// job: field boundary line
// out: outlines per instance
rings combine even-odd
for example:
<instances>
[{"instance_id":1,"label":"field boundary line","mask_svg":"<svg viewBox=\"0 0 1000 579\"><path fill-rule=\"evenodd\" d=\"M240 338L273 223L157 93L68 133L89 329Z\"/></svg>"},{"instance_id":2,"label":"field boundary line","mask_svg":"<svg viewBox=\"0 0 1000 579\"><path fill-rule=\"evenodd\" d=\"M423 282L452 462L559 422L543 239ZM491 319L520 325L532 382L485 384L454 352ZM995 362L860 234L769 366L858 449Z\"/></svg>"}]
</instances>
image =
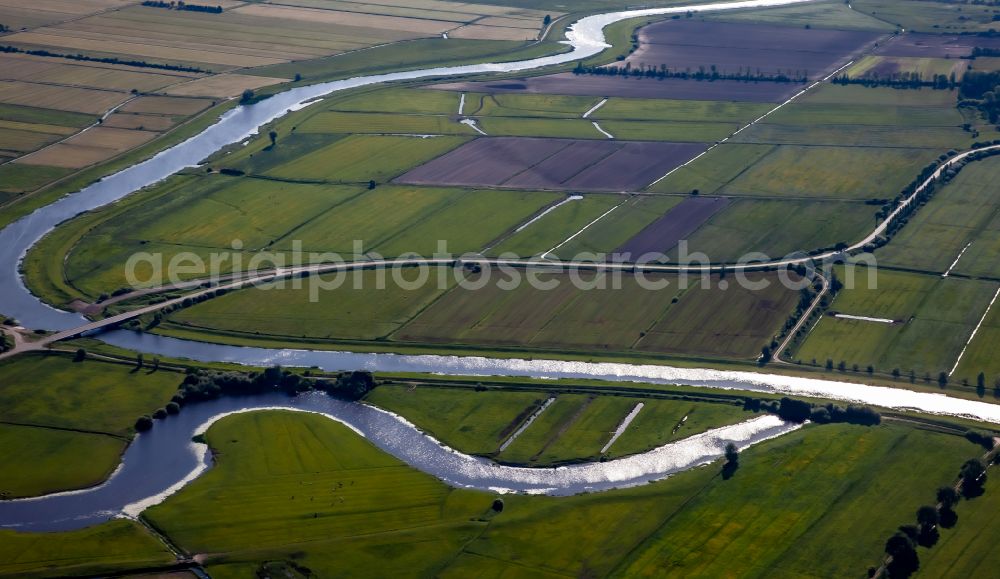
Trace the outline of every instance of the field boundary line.
<instances>
[{"instance_id":1,"label":"field boundary line","mask_svg":"<svg viewBox=\"0 0 1000 579\"><path fill-rule=\"evenodd\" d=\"M990 312L1000 296L1000 288L998 288L994 296L983 315L981 319L973 331L958 357L953 368L951 370L948 375L950 378L957 370L968 348L985 322Z\"/></svg>"},{"instance_id":2,"label":"field boundary line","mask_svg":"<svg viewBox=\"0 0 1000 579\"><path fill-rule=\"evenodd\" d=\"M628 427L638 415L645 405L643 402L638 402L634 407L618 426L610 439L601 450L600 454L606 454L611 447L624 433Z\"/></svg>"},{"instance_id":3,"label":"field boundary line","mask_svg":"<svg viewBox=\"0 0 1000 579\"><path fill-rule=\"evenodd\" d=\"M948 269L943 275L942 273L942 278L948 278L952 272L958 264L961 259L974 242L974 241L968 243L961 251L958 256Z\"/></svg>"},{"instance_id":4,"label":"field boundary line","mask_svg":"<svg viewBox=\"0 0 1000 579\"><path fill-rule=\"evenodd\" d=\"M628 201L628 197L620 203L616 205L586 225L568 238L540 256L540 259L547 259L547 256L580 235L589 228L620 207Z\"/></svg>"}]
</instances>

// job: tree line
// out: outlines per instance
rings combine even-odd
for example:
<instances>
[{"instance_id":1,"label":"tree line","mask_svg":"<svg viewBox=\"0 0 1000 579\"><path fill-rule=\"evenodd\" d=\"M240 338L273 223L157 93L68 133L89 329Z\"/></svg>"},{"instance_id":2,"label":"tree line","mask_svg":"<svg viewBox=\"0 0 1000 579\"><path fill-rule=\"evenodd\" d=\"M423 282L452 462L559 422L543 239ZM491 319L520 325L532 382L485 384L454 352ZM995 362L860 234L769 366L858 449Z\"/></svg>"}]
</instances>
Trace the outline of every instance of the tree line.
<instances>
[{"instance_id":1,"label":"tree line","mask_svg":"<svg viewBox=\"0 0 1000 579\"><path fill-rule=\"evenodd\" d=\"M690 68L683 70L678 69L673 70L664 64L658 66L649 66L642 64L634 68L631 63L627 63L623 66L612 65L606 66L585 66L582 62L578 62L576 67L572 72L577 75L589 75L640 78L648 78L662 80L670 78L697 80L733 80L747 82L761 82L804 83L808 81L808 75L806 71L790 71L786 74L780 70L773 74L763 73L759 68L754 71L749 66L745 68L741 67L737 73L720 72L716 65L700 66L694 72Z\"/></svg>"},{"instance_id":2,"label":"tree line","mask_svg":"<svg viewBox=\"0 0 1000 579\"><path fill-rule=\"evenodd\" d=\"M278 391L293 395L310 391L323 391L336 398L352 401L360 400L377 385L372 373L365 371L344 372L332 377L312 378L309 371L302 375L288 371L277 365L258 372L218 371L189 368L183 381L167 406L156 410L153 414L139 417L135 424L136 430L141 432L151 429L155 420L179 413L186 404L215 399L228 395L249 395Z\"/></svg>"},{"instance_id":3,"label":"tree line","mask_svg":"<svg viewBox=\"0 0 1000 579\"><path fill-rule=\"evenodd\" d=\"M783 396L780 400L745 398L743 406L744 410L755 412L769 412L777 415L784 420L799 423L810 421L820 424L845 423L866 426L873 426L881 423L881 415L870 407L850 405L845 408L834 404L817 405Z\"/></svg>"},{"instance_id":4,"label":"tree line","mask_svg":"<svg viewBox=\"0 0 1000 579\"><path fill-rule=\"evenodd\" d=\"M175 1L147 0L142 2L142 6L168 9L218 14L223 12L222 6L215 6L188 4L182 1Z\"/></svg>"},{"instance_id":5,"label":"tree line","mask_svg":"<svg viewBox=\"0 0 1000 579\"><path fill-rule=\"evenodd\" d=\"M932 549L940 539L939 527L949 529L957 524L958 516L954 508L962 499L971 500L985 493L988 464L977 457L965 462L960 469L958 482L952 486L943 486L936 491L936 505L924 505L916 511L916 525L911 524L903 525L886 541L885 552L889 559L885 566L886 574L893 579L910 577L919 570L920 564L917 546ZM992 451L994 447L993 433L970 431L965 434L966 438L988 450ZM874 567L869 569L869 577L874 576L878 571ZM994 456L991 462L996 463L998 459Z\"/></svg>"},{"instance_id":6,"label":"tree line","mask_svg":"<svg viewBox=\"0 0 1000 579\"><path fill-rule=\"evenodd\" d=\"M77 54L54 53L47 50L27 50L9 45L2 45L0 49L0 53L21 53L29 55L44 57L62 58L80 61L103 63L155 69L199 73L207 73L211 71L195 67L180 65L155 63L139 60L131 60L114 57L96 57Z\"/></svg>"},{"instance_id":7,"label":"tree line","mask_svg":"<svg viewBox=\"0 0 1000 579\"><path fill-rule=\"evenodd\" d=\"M869 88L884 87L900 89L912 89L931 88L935 90L952 90L959 86L954 72L949 75L939 74L925 79L921 73L916 71L909 72L897 72L882 76L875 73L868 75L853 77L843 74L831 79L831 83L841 85L858 85Z\"/></svg>"}]
</instances>

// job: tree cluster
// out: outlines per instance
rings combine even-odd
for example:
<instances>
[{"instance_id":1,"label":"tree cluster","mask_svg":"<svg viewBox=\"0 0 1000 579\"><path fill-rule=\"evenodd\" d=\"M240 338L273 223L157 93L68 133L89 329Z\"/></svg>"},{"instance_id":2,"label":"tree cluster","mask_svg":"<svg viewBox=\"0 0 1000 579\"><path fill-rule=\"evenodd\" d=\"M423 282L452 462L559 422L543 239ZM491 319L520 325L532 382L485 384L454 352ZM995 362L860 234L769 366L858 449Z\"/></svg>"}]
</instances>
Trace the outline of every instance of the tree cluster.
<instances>
[{"instance_id":1,"label":"tree cluster","mask_svg":"<svg viewBox=\"0 0 1000 579\"><path fill-rule=\"evenodd\" d=\"M140 432L151 429L155 419L163 419L169 415L178 414L186 404L215 399L228 395L250 395L278 391L293 395L312 390L323 391L334 397L351 401L360 400L377 385L372 372L358 371L341 373L332 378L316 378L291 372L279 366L275 366L259 372L217 371L201 369L189 369L182 383L168 404L163 408L157 410L150 416L142 416L136 422L135 429Z\"/></svg>"},{"instance_id":2,"label":"tree cluster","mask_svg":"<svg viewBox=\"0 0 1000 579\"><path fill-rule=\"evenodd\" d=\"M213 6L192 4L188 4L180 0L174 1L150 0L146 0L142 2L142 6L187 11L200 12L218 14L223 12L222 6Z\"/></svg>"},{"instance_id":3,"label":"tree cluster","mask_svg":"<svg viewBox=\"0 0 1000 579\"><path fill-rule=\"evenodd\" d=\"M959 99L959 107L966 107L977 108L988 121L995 124L1000 118L1000 78L1000 72L982 72L968 71L965 75L960 86Z\"/></svg>"},{"instance_id":4,"label":"tree cluster","mask_svg":"<svg viewBox=\"0 0 1000 579\"><path fill-rule=\"evenodd\" d=\"M850 405L845 408L833 404L821 405L814 405L804 401L783 397L780 401L751 398L745 398L743 406L744 410L756 412L764 411L776 414L784 420L794 422L802 423L808 420L821 424L840 423L846 423L867 426L877 425L881 423L881 415L869 407Z\"/></svg>"},{"instance_id":5,"label":"tree cluster","mask_svg":"<svg viewBox=\"0 0 1000 579\"><path fill-rule=\"evenodd\" d=\"M0 49L0 53L21 53L35 56L61 58L81 61L120 65L176 71L200 73L211 72L206 70L195 67L180 65L153 63L140 60L131 60L114 57L96 57L79 54L70 54L56 53L45 50L27 50L4 44Z\"/></svg>"},{"instance_id":6,"label":"tree cluster","mask_svg":"<svg viewBox=\"0 0 1000 579\"><path fill-rule=\"evenodd\" d=\"M786 73L779 71L773 74L762 73L758 68L755 72L749 67L740 67L739 71L735 73L719 71L715 64L708 67L700 66L694 72L690 68L683 70L671 70L665 63L658 66L649 66L642 64L634 68L631 63L627 63L623 66L586 66L580 61L573 72L578 75L586 75L608 76L628 78L645 78L662 80L672 78L695 80L733 80L747 82L761 82L804 83L808 81L808 75L806 71L790 71Z\"/></svg>"},{"instance_id":7,"label":"tree cluster","mask_svg":"<svg viewBox=\"0 0 1000 579\"><path fill-rule=\"evenodd\" d=\"M979 57L995 57L1000 56L1000 49L978 47L974 47L971 53L967 58L971 60L974 60Z\"/></svg>"},{"instance_id":8,"label":"tree cluster","mask_svg":"<svg viewBox=\"0 0 1000 579\"><path fill-rule=\"evenodd\" d=\"M375 387L376 383L371 372L359 371L339 374L335 379L309 377L288 371L276 365L261 372L229 372L198 370L190 370L172 401L182 405L191 402L217 398L224 395L235 395L256 394L273 391L282 391L292 395L311 390L318 390L326 392L336 397L348 400L359 400Z\"/></svg>"}]
</instances>

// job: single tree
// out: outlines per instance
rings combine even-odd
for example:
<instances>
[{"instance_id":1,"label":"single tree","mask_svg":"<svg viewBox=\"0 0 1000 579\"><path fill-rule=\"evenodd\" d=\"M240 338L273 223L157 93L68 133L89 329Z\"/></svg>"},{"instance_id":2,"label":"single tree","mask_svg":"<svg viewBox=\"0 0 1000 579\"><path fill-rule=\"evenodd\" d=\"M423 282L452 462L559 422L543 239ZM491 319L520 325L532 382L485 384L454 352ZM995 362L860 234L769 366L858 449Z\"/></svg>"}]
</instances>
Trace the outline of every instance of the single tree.
<instances>
[{"instance_id":1,"label":"single tree","mask_svg":"<svg viewBox=\"0 0 1000 579\"><path fill-rule=\"evenodd\" d=\"M969 459L962 467L960 472L961 482L960 486L962 495L967 499L970 499L979 496L983 493L983 487L986 481L986 467L980 459Z\"/></svg>"},{"instance_id":2,"label":"single tree","mask_svg":"<svg viewBox=\"0 0 1000 579\"><path fill-rule=\"evenodd\" d=\"M370 180L368 184L368 189L370 190L374 190L377 186L377 184L375 180Z\"/></svg>"},{"instance_id":3,"label":"single tree","mask_svg":"<svg viewBox=\"0 0 1000 579\"><path fill-rule=\"evenodd\" d=\"M546 28L547 27L551 24L552 20L552 19L551 15L545 15L544 19L543 20L543 24Z\"/></svg>"},{"instance_id":4,"label":"single tree","mask_svg":"<svg viewBox=\"0 0 1000 579\"><path fill-rule=\"evenodd\" d=\"M909 577L919 569L919 558L915 548L914 539L910 537L907 533L901 531L892 536L887 542L885 549L886 554L892 557L891 562L886 566L890 576L894 579L905 578Z\"/></svg>"},{"instance_id":5,"label":"single tree","mask_svg":"<svg viewBox=\"0 0 1000 579\"><path fill-rule=\"evenodd\" d=\"M153 419L149 416L142 416L137 419L135 426L135 430L138 432L144 432L150 430L153 426Z\"/></svg>"},{"instance_id":6,"label":"single tree","mask_svg":"<svg viewBox=\"0 0 1000 579\"><path fill-rule=\"evenodd\" d=\"M248 104L252 102L254 98L255 94L252 89L247 89L242 92L241 101L240 99L241 104Z\"/></svg>"},{"instance_id":7,"label":"single tree","mask_svg":"<svg viewBox=\"0 0 1000 579\"><path fill-rule=\"evenodd\" d=\"M919 508L917 512L917 522L923 527L929 527L936 526L940 520L938 509L934 506L926 505Z\"/></svg>"},{"instance_id":8,"label":"single tree","mask_svg":"<svg viewBox=\"0 0 1000 579\"><path fill-rule=\"evenodd\" d=\"M941 504L943 509L952 507L958 503L961 497L959 493L953 487L947 486L939 488L936 495L937 501Z\"/></svg>"},{"instance_id":9,"label":"single tree","mask_svg":"<svg viewBox=\"0 0 1000 579\"><path fill-rule=\"evenodd\" d=\"M76 362L81 362L85 360L87 356L86 349L80 348L75 351L74 360Z\"/></svg>"},{"instance_id":10,"label":"single tree","mask_svg":"<svg viewBox=\"0 0 1000 579\"><path fill-rule=\"evenodd\" d=\"M269 133L269 138L271 143L271 147L274 147L276 144L278 134L275 130L271 130Z\"/></svg>"},{"instance_id":11,"label":"single tree","mask_svg":"<svg viewBox=\"0 0 1000 579\"><path fill-rule=\"evenodd\" d=\"M726 461L722 470L722 475L724 480L729 480L735 473L739 466L739 453L738 449L734 443L728 443L725 448L725 455Z\"/></svg>"}]
</instances>

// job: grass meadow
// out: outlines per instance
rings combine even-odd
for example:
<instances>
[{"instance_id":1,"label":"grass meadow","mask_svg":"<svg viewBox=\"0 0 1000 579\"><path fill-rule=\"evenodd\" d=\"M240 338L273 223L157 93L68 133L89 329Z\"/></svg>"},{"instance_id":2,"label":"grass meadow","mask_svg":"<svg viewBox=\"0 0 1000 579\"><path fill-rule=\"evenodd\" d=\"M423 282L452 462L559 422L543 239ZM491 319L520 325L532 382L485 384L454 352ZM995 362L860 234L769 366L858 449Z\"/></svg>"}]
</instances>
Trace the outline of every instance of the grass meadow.
<instances>
[{"instance_id":1,"label":"grass meadow","mask_svg":"<svg viewBox=\"0 0 1000 579\"><path fill-rule=\"evenodd\" d=\"M488 570L494 576L531 568L539 576L581 575L672 576L733 571L745 576L853 575L880 561L883 541L941 486L951 481L961 462L978 451L962 438L896 426L865 428L846 425L811 427L745 451L735 478L723 481L716 465L697 469L639 488L572 497L506 496L503 513L490 513L490 494L451 489L383 454L344 427L320 417L274 412L229 417L208 431L208 442L227 459L165 503L148 511L148 517L184 549L206 554L209 573L223 577L244 575L265 561L292 561L319 574L343 575L359 568L376 575L406 574L457 577ZM908 473L906 485L897 484L902 473Z\"/></svg>"},{"instance_id":2,"label":"grass meadow","mask_svg":"<svg viewBox=\"0 0 1000 579\"><path fill-rule=\"evenodd\" d=\"M891 324L824 317L795 354L796 358L810 363L814 359L822 366L829 358L836 364L843 360L849 368L857 363L863 370L870 364L879 372L888 373L898 368L905 376L912 370L921 381L927 374L936 381L940 372L949 372L985 311L997 288L997 283L882 270L878 272L877 289L868 288L866 280L861 280L860 288L843 290L831 306L832 311L850 315L897 320Z\"/></svg>"}]
</instances>

